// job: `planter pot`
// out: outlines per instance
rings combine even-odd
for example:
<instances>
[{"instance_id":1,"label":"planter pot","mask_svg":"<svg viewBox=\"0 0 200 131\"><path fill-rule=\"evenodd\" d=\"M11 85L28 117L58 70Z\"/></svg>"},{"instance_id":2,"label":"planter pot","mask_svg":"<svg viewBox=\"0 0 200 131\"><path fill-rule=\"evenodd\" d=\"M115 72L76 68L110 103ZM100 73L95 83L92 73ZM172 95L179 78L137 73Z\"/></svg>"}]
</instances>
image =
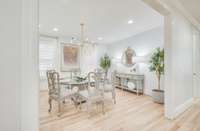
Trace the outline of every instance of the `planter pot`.
<instances>
[{"instance_id":1,"label":"planter pot","mask_svg":"<svg viewBox=\"0 0 200 131\"><path fill-rule=\"evenodd\" d=\"M152 91L152 95L153 101L160 104L164 104L164 91L163 90L153 89Z\"/></svg>"}]
</instances>

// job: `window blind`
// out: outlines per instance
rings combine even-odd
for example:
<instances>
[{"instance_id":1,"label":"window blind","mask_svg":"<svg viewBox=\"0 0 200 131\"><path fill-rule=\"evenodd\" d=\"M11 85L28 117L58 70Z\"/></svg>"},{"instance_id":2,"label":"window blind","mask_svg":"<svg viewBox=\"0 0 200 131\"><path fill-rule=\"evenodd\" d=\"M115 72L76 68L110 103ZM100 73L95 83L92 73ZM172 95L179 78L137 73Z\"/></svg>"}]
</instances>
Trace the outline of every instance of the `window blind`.
<instances>
[{"instance_id":1,"label":"window blind","mask_svg":"<svg viewBox=\"0 0 200 131\"><path fill-rule=\"evenodd\" d=\"M40 77L41 79L45 79L46 77L46 71L48 70L55 69L56 71L58 63L57 61L59 59L57 58L58 54L57 56L58 50L58 46L57 39L46 37L40 37L39 46L39 63Z\"/></svg>"}]
</instances>

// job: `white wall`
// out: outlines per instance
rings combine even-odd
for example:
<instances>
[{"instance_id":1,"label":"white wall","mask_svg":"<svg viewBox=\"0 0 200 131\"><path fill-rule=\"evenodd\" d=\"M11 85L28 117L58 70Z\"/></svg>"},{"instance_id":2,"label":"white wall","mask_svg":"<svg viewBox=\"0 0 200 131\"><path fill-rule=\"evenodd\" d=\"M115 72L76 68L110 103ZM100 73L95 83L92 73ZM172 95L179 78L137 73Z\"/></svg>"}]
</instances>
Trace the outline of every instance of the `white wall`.
<instances>
[{"instance_id":1,"label":"white wall","mask_svg":"<svg viewBox=\"0 0 200 131\"><path fill-rule=\"evenodd\" d=\"M193 96L193 34L194 30L196 30L193 26L189 21L179 14L173 12L167 19L171 21L166 21L168 24L168 31L170 32L166 32L166 35L171 35L165 37L171 40L167 42L166 43L165 47L166 49L166 53L168 57L166 60L166 76L165 85L168 90L167 90L166 94L168 97L168 99L166 99L167 107L168 107L166 111L168 117L173 118L177 116L184 111L192 104Z\"/></svg>"},{"instance_id":2,"label":"white wall","mask_svg":"<svg viewBox=\"0 0 200 131\"><path fill-rule=\"evenodd\" d=\"M5 1L1 1L0 4L0 14L1 18L0 23L0 70L0 84L1 82L0 91L0 102L1 106L0 111L0 130L5 131L19 131L20 127L20 93L20 75L21 73L20 68L21 64L20 57L21 44L20 46L21 38L21 33L20 35L21 27L21 0L11 1L13 0L9 0Z\"/></svg>"},{"instance_id":3,"label":"white wall","mask_svg":"<svg viewBox=\"0 0 200 131\"><path fill-rule=\"evenodd\" d=\"M117 70L121 72L130 72L130 69L132 69L132 68L128 68L121 64L120 65L120 60L124 51L130 46L131 48L135 50L137 56L141 56L146 61L143 63L139 63L138 65L139 71L137 72L145 75L145 94L151 95L151 91L152 89L157 87L157 83L156 76L155 74L149 71L149 66L148 61L150 56L152 52L155 48L160 47L162 48L164 44L164 36L163 27L158 27L153 29L139 34L123 40L113 43L108 45L108 54L114 59L119 59L117 62L113 60L112 63L112 70Z\"/></svg>"},{"instance_id":4,"label":"white wall","mask_svg":"<svg viewBox=\"0 0 200 131\"><path fill-rule=\"evenodd\" d=\"M173 18L172 25L172 57L172 69L173 74L172 76L174 81L172 86L177 88L174 88L175 92L180 92L176 95L177 97L177 101L173 104L177 105L180 105L193 96L193 92L192 87L193 87L192 76L193 70L192 66L193 60L192 53L193 41L192 43L193 34L192 30L193 30L192 26L189 22L178 16L177 16Z\"/></svg>"}]
</instances>

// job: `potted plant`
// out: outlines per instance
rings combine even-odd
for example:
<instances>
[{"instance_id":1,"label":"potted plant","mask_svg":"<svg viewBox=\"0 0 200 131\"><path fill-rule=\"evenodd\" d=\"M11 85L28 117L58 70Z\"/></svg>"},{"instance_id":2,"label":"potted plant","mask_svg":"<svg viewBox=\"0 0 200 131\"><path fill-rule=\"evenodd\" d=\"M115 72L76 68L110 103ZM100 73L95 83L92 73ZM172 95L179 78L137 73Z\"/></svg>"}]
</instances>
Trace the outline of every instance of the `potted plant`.
<instances>
[{"instance_id":1,"label":"potted plant","mask_svg":"<svg viewBox=\"0 0 200 131\"><path fill-rule=\"evenodd\" d=\"M108 69L109 69L111 65L111 61L110 57L106 54L100 59L100 67L104 69L102 70L104 70L106 74L106 79L107 77Z\"/></svg>"},{"instance_id":2,"label":"potted plant","mask_svg":"<svg viewBox=\"0 0 200 131\"><path fill-rule=\"evenodd\" d=\"M158 86L157 89L153 89L152 91L152 95L154 102L160 103L163 104L164 102L164 90L161 90L160 83L161 77L164 73L164 49L159 48L158 47L152 55L150 61L150 68L149 66L150 71L155 72L157 77L158 82Z\"/></svg>"}]
</instances>

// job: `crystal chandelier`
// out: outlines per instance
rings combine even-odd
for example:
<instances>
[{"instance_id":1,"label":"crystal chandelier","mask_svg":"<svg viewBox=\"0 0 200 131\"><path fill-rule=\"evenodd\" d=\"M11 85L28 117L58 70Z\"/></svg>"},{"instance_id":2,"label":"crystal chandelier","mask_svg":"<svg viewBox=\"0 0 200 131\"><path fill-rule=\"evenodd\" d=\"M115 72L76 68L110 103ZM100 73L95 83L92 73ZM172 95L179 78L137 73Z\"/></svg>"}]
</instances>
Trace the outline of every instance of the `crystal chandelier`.
<instances>
[{"instance_id":1,"label":"crystal chandelier","mask_svg":"<svg viewBox=\"0 0 200 131\"><path fill-rule=\"evenodd\" d=\"M81 31L81 40L80 38L81 42L81 46L93 45L94 46L96 44L91 41L85 39L84 36L84 28L85 24L84 23L80 23Z\"/></svg>"}]
</instances>

